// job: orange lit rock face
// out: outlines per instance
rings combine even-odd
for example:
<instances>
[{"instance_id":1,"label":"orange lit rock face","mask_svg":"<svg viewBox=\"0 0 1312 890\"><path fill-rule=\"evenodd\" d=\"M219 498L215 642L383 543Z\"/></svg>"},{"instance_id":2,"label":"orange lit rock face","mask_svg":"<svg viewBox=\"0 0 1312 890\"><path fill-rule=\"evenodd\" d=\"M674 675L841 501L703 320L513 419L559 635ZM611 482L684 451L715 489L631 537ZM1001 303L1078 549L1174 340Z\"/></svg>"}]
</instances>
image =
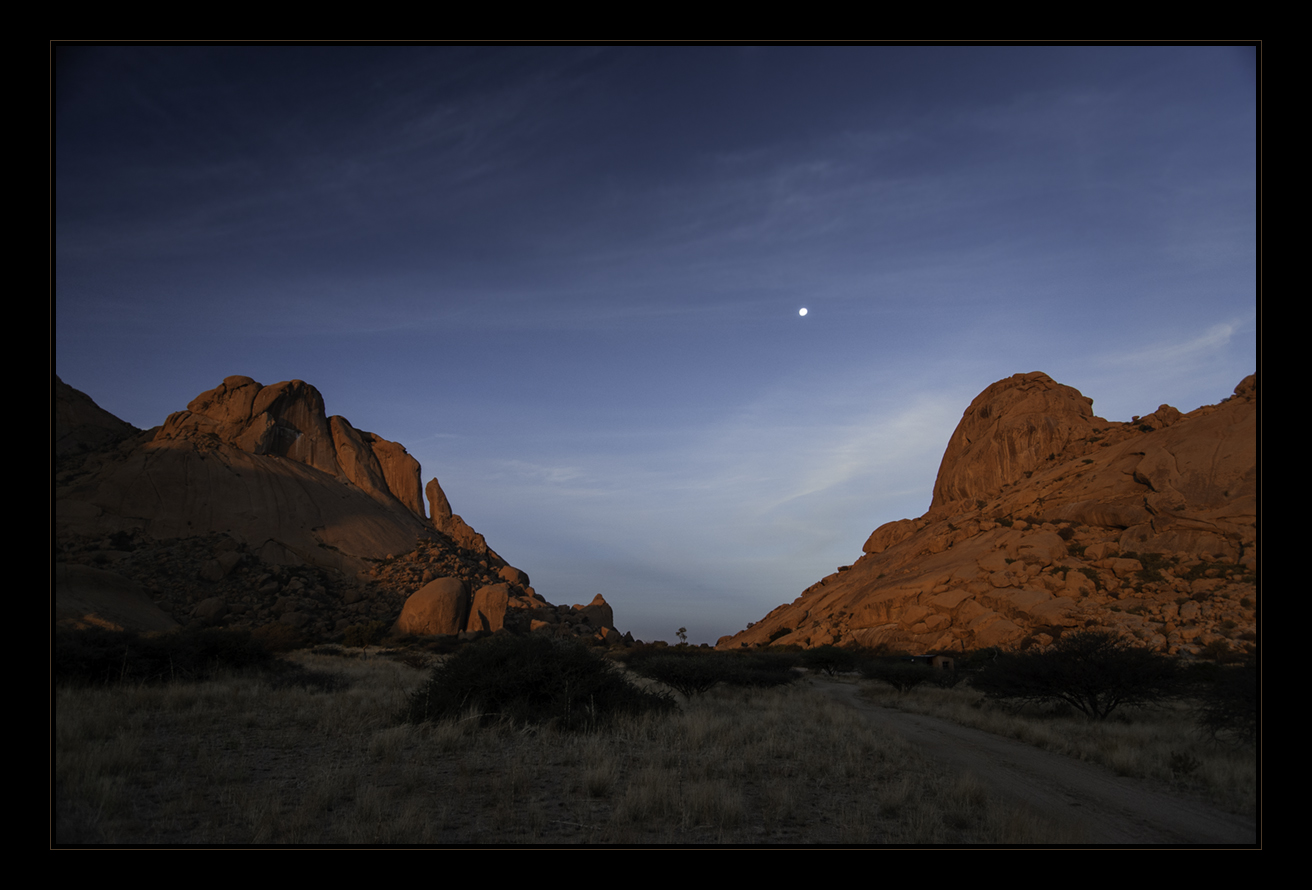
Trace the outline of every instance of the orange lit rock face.
<instances>
[{"instance_id":1,"label":"orange lit rock face","mask_svg":"<svg viewBox=\"0 0 1312 890\"><path fill-rule=\"evenodd\" d=\"M857 563L824 579L747 630L719 641L722 648L795 643L808 646L841 643L931 652L1046 643L1067 627L1107 627L1168 651L1197 652L1209 645L1240 650L1256 636L1256 377L1245 378L1227 401L1183 415L1169 405L1126 424L1095 417L1089 398L1037 371L994 383L972 402L946 447L930 509L923 517L889 522L872 533Z\"/></svg>"},{"instance_id":2,"label":"orange lit rock face","mask_svg":"<svg viewBox=\"0 0 1312 890\"><path fill-rule=\"evenodd\" d=\"M343 480L384 502L396 499L420 519L425 519L421 493L419 463L400 445L368 432L358 431L342 416L326 417L323 398L316 388L298 379L265 387L248 377L228 377L219 387L201 394L190 403L187 410L171 415L155 438L159 440L182 438L195 433L211 435L250 454L280 456Z\"/></svg>"},{"instance_id":3,"label":"orange lit rock face","mask_svg":"<svg viewBox=\"0 0 1312 890\"><path fill-rule=\"evenodd\" d=\"M970 404L950 440L935 483L931 513L948 511L950 503L992 497L1046 462L1062 454L1075 442L1088 437L1097 420L1092 414L1092 400L1038 372L1014 376L989 386Z\"/></svg>"}]
</instances>

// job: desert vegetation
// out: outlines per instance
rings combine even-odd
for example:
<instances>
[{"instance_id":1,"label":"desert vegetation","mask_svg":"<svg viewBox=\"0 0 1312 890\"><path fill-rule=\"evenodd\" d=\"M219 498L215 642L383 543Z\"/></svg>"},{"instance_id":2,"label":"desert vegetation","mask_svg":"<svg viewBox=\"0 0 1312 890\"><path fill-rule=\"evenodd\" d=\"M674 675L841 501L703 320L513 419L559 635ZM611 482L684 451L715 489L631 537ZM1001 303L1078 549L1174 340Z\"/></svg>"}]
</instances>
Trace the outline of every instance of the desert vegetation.
<instances>
[{"instance_id":1,"label":"desert vegetation","mask_svg":"<svg viewBox=\"0 0 1312 890\"><path fill-rule=\"evenodd\" d=\"M462 708L409 720L417 695L443 675L456 658L425 669L373 648L319 647L257 664L216 669L187 677L63 677L55 687L55 842L60 843L208 844L755 843L944 844L1074 842L1079 835L993 798L973 776L946 773L896 737L873 729L855 712L798 683L742 684L723 682L673 701L670 687L598 658L581 674L618 677L637 691L634 699L675 703L617 712L612 719L577 722L504 710L482 696L468 696ZM729 674L750 664L719 658Z\"/></svg>"},{"instance_id":2,"label":"desert vegetation","mask_svg":"<svg viewBox=\"0 0 1312 890\"><path fill-rule=\"evenodd\" d=\"M398 718L414 724L452 719L477 720L483 725L505 722L515 726L546 726L565 731L593 730L625 716L668 713L676 707L670 695L639 687L599 654L578 643L538 635L521 637L500 633L462 647L433 670L428 680L409 696Z\"/></svg>"}]
</instances>

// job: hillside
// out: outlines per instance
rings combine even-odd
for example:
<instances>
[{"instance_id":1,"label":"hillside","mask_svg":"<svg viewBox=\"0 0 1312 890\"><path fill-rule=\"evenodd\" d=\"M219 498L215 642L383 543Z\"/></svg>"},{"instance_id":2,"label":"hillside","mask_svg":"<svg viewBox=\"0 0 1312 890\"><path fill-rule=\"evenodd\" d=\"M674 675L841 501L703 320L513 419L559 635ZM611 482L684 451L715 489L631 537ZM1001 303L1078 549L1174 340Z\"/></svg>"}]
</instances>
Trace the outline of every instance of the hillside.
<instances>
[{"instance_id":1,"label":"hillside","mask_svg":"<svg viewBox=\"0 0 1312 890\"><path fill-rule=\"evenodd\" d=\"M1091 399L1039 372L1016 375L988 386L969 406L949 442L939 470L929 511L919 518L889 522L871 533L861 558L808 588L800 597L717 644L722 649L776 644L885 646L910 653L1046 644L1068 627L1107 628L1132 635L1171 654L1239 650L1256 639L1257 569L1257 379L1248 376L1224 402L1183 414L1168 405L1125 423L1094 416Z\"/></svg>"},{"instance_id":2,"label":"hillside","mask_svg":"<svg viewBox=\"0 0 1312 890\"><path fill-rule=\"evenodd\" d=\"M440 629L430 625L427 632L543 628L551 632L617 637L605 603L557 609L534 592L525 573L507 564L450 506L436 477L421 489L421 467L402 445L354 427L343 417L326 415L323 398L316 388L298 379L268 386L234 375L149 431L137 431L58 379L54 380L56 620L152 630L187 624L257 626L280 622L309 637L321 639L357 622L396 622L409 597L438 580L451 602Z\"/></svg>"}]
</instances>

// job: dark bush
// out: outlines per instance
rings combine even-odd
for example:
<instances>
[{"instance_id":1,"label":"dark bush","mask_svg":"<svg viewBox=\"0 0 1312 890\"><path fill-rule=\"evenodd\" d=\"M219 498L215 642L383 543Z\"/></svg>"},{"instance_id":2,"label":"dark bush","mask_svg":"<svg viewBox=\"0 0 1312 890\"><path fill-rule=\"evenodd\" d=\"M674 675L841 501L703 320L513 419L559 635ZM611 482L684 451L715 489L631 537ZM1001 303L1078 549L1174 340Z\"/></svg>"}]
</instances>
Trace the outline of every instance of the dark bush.
<instances>
[{"instance_id":1,"label":"dark bush","mask_svg":"<svg viewBox=\"0 0 1312 890\"><path fill-rule=\"evenodd\" d=\"M1199 725L1213 740L1243 743L1250 743L1256 740L1258 728L1258 675L1255 659L1251 659L1240 667L1215 667L1203 682L1198 683L1195 690L1199 703L1196 714Z\"/></svg>"},{"instance_id":2,"label":"dark bush","mask_svg":"<svg viewBox=\"0 0 1312 890\"><path fill-rule=\"evenodd\" d=\"M618 716L672 710L677 706L671 696L637 688L604 658L581 646L536 635L524 637L500 633L464 646L433 671L431 678L410 697L400 717L405 722L414 723L459 716L472 710L478 712L485 724L504 719L520 724L552 724L568 730L589 730Z\"/></svg>"},{"instance_id":3,"label":"dark bush","mask_svg":"<svg viewBox=\"0 0 1312 890\"><path fill-rule=\"evenodd\" d=\"M274 660L269 650L248 632L241 630L215 629L144 635L131 631L113 631L100 628L83 629L56 633L54 652L54 677L56 681L77 684L145 683L205 679L219 672L268 667Z\"/></svg>"},{"instance_id":4,"label":"dark bush","mask_svg":"<svg viewBox=\"0 0 1312 890\"><path fill-rule=\"evenodd\" d=\"M306 647L306 640L300 632L290 625L279 622L269 624L251 630L251 636L271 652L278 653L289 652Z\"/></svg>"},{"instance_id":5,"label":"dark bush","mask_svg":"<svg viewBox=\"0 0 1312 890\"><path fill-rule=\"evenodd\" d=\"M1180 672L1172 659L1155 651L1132 644L1110 633L1097 631L1083 631L1064 635L1048 649L1001 654L972 678L972 685L991 698L1036 703L1063 702L1092 719L1104 719L1119 706L1150 704L1176 695L1181 691Z\"/></svg>"},{"instance_id":6,"label":"dark bush","mask_svg":"<svg viewBox=\"0 0 1312 890\"><path fill-rule=\"evenodd\" d=\"M787 651L772 651L756 651L740 653L727 653L723 656L733 668L730 677L726 682L730 685L745 687L767 688L787 684L797 680L801 676L793 669L797 666L799 653Z\"/></svg>"},{"instance_id":7,"label":"dark bush","mask_svg":"<svg viewBox=\"0 0 1312 890\"><path fill-rule=\"evenodd\" d=\"M706 692L718 684L743 687L770 687L790 683L799 676L792 670L797 660L793 653L759 652L730 653L710 651L671 649L632 658L629 663L630 668L640 675L667 685L688 697Z\"/></svg>"},{"instance_id":8,"label":"dark bush","mask_svg":"<svg viewBox=\"0 0 1312 890\"><path fill-rule=\"evenodd\" d=\"M351 625L345 628L343 634L343 646L362 648L380 643L388 629L388 624L382 621L374 620Z\"/></svg>"}]
</instances>

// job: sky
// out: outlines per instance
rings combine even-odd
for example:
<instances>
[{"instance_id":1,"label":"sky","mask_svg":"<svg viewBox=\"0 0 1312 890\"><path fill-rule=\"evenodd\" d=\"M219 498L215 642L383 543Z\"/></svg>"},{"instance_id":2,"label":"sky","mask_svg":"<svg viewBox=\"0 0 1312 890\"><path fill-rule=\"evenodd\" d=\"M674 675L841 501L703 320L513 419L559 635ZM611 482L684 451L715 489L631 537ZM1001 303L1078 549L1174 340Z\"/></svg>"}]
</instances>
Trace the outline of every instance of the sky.
<instances>
[{"instance_id":1,"label":"sky","mask_svg":"<svg viewBox=\"0 0 1312 890\"><path fill-rule=\"evenodd\" d=\"M462 516L551 603L584 603L603 593L621 628L641 638L715 643L857 558L876 526L927 511L942 451L971 399L995 380L1039 370L1093 398L1095 413L1110 420L1219 402L1258 365L1258 56L1255 47L921 46L798 47L112 46L52 47L54 372L120 418L148 429L230 375L311 382L331 413L408 448Z\"/></svg>"}]
</instances>

